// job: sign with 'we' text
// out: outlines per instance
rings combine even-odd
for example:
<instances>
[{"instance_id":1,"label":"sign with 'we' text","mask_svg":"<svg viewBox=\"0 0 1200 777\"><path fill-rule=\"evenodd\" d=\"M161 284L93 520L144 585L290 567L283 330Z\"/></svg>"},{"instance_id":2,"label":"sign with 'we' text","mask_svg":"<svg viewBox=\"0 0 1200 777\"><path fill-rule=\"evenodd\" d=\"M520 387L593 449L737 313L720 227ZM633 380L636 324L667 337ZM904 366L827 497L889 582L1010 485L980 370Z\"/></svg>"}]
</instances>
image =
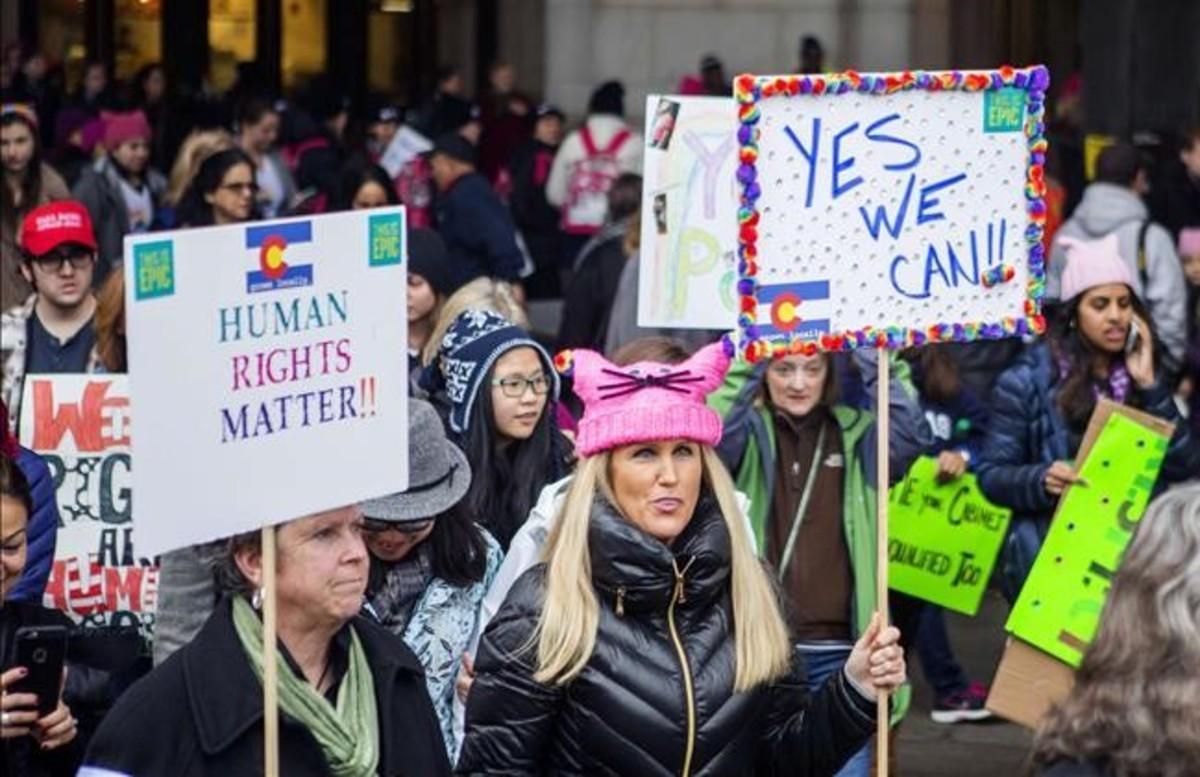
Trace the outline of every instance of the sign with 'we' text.
<instances>
[{"instance_id":1,"label":"sign with 'we' text","mask_svg":"<svg viewBox=\"0 0 1200 777\"><path fill-rule=\"evenodd\" d=\"M1044 93L1049 81L1045 67L962 72L844 73L806 76L740 76L734 80L739 122L739 320L743 353L748 359L866 347L901 348L925 343L997 338L1042 331L1040 304L1044 281L1041 235L1045 219Z\"/></svg>"},{"instance_id":2,"label":"sign with 'we' text","mask_svg":"<svg viewBox=\"0 0 1200 777\"><path fill-rule=\"evenodd\" d=\"M139 626L147 637L152 635L157 601L158 567L156 558L135 549L132 534L131 434L132 421L126 376L48 375L31 374L24 379L20 426L21 444L42 456L53 480L60 523L55 538L55 552L44 596L44 605L67 613L86 627Z\"/></svg>"},{"instance_id":3,"label":"sign with 'we' text","mask_svg":"<svg viewBox=\"0 0 1200 777\"><path fill-rule=\"evenodd\" d=\"M124 261L131 397L137 416L134 533L140 552L155 553L231 535L406 489L407 479L407 401L406 228L403 208L385 208L154 234L126 239Z\"/></svg>"}]
</instances>

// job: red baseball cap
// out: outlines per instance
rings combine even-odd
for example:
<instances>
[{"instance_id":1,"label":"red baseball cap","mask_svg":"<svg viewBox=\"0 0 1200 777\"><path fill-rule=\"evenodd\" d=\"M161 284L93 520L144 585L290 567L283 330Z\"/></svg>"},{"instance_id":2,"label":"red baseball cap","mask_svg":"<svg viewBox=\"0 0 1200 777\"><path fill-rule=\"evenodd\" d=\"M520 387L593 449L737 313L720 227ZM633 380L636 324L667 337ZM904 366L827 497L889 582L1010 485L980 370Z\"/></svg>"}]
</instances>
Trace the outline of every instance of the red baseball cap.
<instances>
[{"instance_id":1,"label":"red baseball cap","mask_svg":"<svg viewBox=\"0 0 1200 777\"><path fill-rule=\"evenodd\" d=\"M20 248L30 255L41 256L66 243L78 244L95 252L97 245L89 213L81 203L71 200L61 200L44 204L31 211L24 217L20 239Z\"/></svg>"}]
</instances>

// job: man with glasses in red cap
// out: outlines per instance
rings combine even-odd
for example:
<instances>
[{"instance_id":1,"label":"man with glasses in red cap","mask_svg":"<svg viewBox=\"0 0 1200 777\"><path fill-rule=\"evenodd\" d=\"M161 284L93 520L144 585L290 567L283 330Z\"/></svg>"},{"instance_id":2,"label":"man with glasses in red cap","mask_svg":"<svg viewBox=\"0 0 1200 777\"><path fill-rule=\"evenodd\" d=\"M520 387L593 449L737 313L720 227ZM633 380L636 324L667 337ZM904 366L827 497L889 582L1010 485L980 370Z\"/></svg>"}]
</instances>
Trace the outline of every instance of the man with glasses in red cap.
<instances>
[{"instance_id":1,"label":"man with glasses in red cap","mask_svg":"<svg viewBox=\"0 0 1200 777\"><path fill-rule=\"evenodd\" d=\"M19 242L22 258L21 272L34 288L34 292L24 304L13 307L0 317L0 361L3 365L3 380L0 390L13 418L18 419L24 375L36 373L82 373L87 371L95 340L92 322L96 306L92 285L96 261L97 244L88 210L76 200L62 200L45 204L29 212L23 221Z\"/></svg>"}]
</instances>

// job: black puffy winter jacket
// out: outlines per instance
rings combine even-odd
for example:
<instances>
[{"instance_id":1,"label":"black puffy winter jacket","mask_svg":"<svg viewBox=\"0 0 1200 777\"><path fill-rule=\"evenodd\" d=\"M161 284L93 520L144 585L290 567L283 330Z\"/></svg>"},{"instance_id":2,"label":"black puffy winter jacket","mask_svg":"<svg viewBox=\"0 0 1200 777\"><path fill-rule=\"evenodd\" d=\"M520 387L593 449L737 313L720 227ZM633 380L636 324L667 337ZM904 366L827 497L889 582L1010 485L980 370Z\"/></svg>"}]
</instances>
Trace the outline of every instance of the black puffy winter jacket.
<instances>
[{"instance_id":1,"label":"black puffy winter jacket","mask_svg":"<svg viewBox=\"0 0 1200 777\"><path fill-rule=\"evenodd\" d=\"M582 672L562 687L535 682L536 642L531 644L544 595L544 565L533 568L516 582L506 601L483 635L476 662L477 675L467 703L466 736L457 770L464 774L511 775L619 775L636 777L831 774L866 742L874 727L874 704L855 693L839 671L815 696L803 689L803 670L798 664L787 678L748 692L734 693L734 654L730 537L714 500L704 497L685 531L670 548L621 518L609 505L599 502L592 515L589 544L593 583L601 607L595 650Z\"/></svg>"}]
</instances>

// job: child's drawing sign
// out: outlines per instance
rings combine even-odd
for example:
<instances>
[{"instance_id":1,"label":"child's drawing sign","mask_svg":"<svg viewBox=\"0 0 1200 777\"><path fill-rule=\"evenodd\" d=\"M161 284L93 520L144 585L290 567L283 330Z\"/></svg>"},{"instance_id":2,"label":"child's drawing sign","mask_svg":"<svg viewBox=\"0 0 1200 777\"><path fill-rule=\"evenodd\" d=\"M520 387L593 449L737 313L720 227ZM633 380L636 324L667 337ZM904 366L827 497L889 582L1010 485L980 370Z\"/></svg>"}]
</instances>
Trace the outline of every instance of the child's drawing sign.
<instances>
[{"instance_id":1,"label":"child's drawing sign","mask_svg":"<svg viewBox=\"0 0 1200 777\"><path fill-rule=\"evenodd\" d=\"M730 98L650 95L647 99L647 117L639 267L638 324L647 327L729 329L735 319L736 303L735 278L737 192L734 176L737 167L736 106Z\"/></svg>"}]
</instances>

